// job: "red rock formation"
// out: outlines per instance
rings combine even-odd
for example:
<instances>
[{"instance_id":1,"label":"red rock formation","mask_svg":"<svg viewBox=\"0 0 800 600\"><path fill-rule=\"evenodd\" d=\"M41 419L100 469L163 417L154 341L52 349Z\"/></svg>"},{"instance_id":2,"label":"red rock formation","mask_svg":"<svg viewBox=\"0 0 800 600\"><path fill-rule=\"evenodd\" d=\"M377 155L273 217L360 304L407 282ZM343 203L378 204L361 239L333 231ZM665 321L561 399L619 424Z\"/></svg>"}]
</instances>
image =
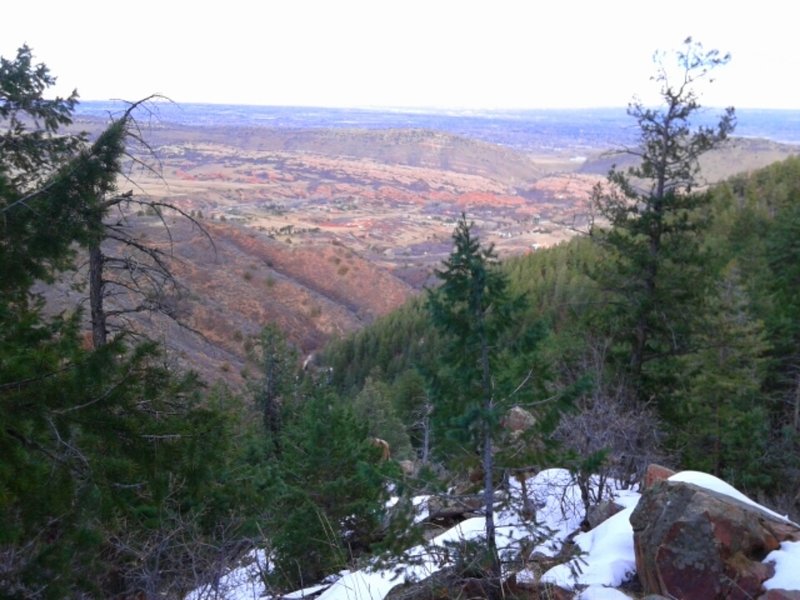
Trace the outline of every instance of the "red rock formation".
<instances>
[{"instance_id":1,"label":"red rock formation","mask_svg":"<svg viewBox=\"0 0 800 600\"><path fill-rule=\"evenodd\" d=\"M726 495L683 482L658 481L645 491L630 520L633 528L637 570L645 592L656 593L685 600L748 599L756 598L763 592L762 583L773 575L774 568L761 562L769 552L779 547L782 541L800 539L800 527Z\"/></svg>"},{"instance_id":2,"label":"red rock formation","mask_svg":"<svg viewBox=\"0 0 800 600\"><path fill-rule=\"evenodd\" d=\"M773 589L758 598L758 600L800 600L800 591L794 590L789 590Z\"/></svg>"}]
</instances>

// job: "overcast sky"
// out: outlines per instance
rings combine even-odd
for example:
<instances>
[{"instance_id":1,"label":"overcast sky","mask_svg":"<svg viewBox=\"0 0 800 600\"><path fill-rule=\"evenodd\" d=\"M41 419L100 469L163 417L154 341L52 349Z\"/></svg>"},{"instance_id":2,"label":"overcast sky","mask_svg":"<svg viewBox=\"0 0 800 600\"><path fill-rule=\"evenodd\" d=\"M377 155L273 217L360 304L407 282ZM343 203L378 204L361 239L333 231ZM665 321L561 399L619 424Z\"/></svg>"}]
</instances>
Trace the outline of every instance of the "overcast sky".
<instances>
[{"instance_id":1,"label":"overcast sky","mask_svg":"<svg viewBox=\"0 0 800 600\"><path fill-rule=\"evenodd\" d=\"M452 0L103 0L4 1L0 13L0 54L9 59L26 42L58 78L61 93L76 87L83 99L139 99L156 92L179 102L368 107L523 108L624 106L635 93L646 99L651 90L652 55L655 50L677 48L688 34L710 47L732 52L732 62L721 70L702 100L708 106L800 108L800 46L797 42L797 9L791 1L763 0L748 3L711 0L579 0Z\"/></svg>"}]
</instances>

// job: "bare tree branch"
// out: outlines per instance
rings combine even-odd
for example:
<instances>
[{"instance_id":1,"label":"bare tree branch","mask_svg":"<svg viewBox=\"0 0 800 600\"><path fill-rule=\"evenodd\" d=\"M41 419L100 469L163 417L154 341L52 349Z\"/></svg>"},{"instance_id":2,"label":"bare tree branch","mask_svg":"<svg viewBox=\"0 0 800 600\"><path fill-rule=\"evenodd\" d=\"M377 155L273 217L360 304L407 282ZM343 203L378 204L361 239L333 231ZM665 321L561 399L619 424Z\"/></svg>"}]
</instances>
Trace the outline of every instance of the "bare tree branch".
<instances>
[{"instance_id":1,"label":"bare tree branch","mask_svg":"<svg viewBox=\"0 0 800 600\"><path fill-rule=\"evenodd\" d=\"M173 274L169 262L175 259L171 252L174 242L171 228L165 216L167 212L173 212L187 220L202 233L216 252L216 247L209 233L193 215L171 203L136 195L131 190L111 196L99 201L99 217L102 221L102 238L90 248L90 298L93 338L96 347L106 343L109 327L116 328L107 319L114 320L122 315L145 311L155 311L177 320L177 314L171 304L160 300L167 297L165 291L167 287L179 294L182 288ZM115 122L124 124L126 139L141 148L139 155L127 149L125 155L131 162L160 177L160 162L155 151L148 143L133 113L136 109L143 108L152 116L147 104L161 96L151 96L138 102L131 103ZM168 239L169 253L153 244L142 241L136 234L130 219L132 207L139 207L157 216ZM104 301L112 296L108 287L122 288L134 295L142 296L145 300L109 310ZM113 247L103 249L100 244L104 240L116 243L123 255L113 255ZM117 273L118 277L110 278L103 274L110 269ZM136 185L130 173L121 173L127 181ZM116 210L116 219L109 219L111 210ZM156 166L142 157L146 156L156 161Z\"/></svg>"}]
</instances>

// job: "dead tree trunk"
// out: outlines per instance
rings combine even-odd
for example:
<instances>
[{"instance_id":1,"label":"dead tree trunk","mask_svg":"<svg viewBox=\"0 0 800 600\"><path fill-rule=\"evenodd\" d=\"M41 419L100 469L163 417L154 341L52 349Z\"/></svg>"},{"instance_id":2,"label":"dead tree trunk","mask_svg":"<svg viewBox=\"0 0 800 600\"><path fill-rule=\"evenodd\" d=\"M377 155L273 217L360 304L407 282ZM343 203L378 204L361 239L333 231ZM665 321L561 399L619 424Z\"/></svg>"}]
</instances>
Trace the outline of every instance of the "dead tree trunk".
<instances>
[{"instance_id":1,"label":"dead tree trunk","mask_svg":"<svg viewBox=\"0 0 800 600\"><path fill-rule=\"evenodd\" d=\"M89 247L89 287L92 337L93 345L95 349L102 347L107 343L107 330L106 315L103 304L104 294L104 289L103 268L104 258L99 244Z\"/></svg>"}]
</instances>

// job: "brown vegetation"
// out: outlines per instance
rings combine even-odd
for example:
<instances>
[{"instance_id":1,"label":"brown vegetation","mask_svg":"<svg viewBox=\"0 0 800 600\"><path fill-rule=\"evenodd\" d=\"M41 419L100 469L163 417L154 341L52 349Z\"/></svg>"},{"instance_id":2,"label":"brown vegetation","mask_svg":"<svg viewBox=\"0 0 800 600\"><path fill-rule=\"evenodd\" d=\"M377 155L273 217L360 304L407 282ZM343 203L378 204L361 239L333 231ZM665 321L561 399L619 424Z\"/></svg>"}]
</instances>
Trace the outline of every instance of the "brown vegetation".
<instances>
[{"instance_id":1,"label":"brown vegetation","mask_svg":"<svg viewBox=\"0 0 800 600\"><path fill-rule=\"evenodd\" d=\"M500 257L523 253L569 239L589 221L591 189L604 175L605 157L582 164L544 150L536 159L512 149L442 133L417 130L303 130L162 125L145 133L161 161L160 175L150 172L132 174L139 192L169 202L194 217L210 232L215 248L195 226L168 218L171 240L156 216L139 215L134 225L175 257L175 273L185 289L179 311L187 330L153 316L173 357L212 379L239 380L244 370L247 340L268 323L276 323L302 351L311 353L332 337L352 331L397 307L431 280L431 272L451 250L450 232L462 211L469 213L484 241L495 244ZM776 144L739 139L730 145L736 170L747 168L739 158L771 160L788 149ZM63 284L58 307L76 294ZM710 168L716 174L725 161L718 158ZM96 124L83 122L77 126L91 129Z\"/></svg>"}]
</instances>

